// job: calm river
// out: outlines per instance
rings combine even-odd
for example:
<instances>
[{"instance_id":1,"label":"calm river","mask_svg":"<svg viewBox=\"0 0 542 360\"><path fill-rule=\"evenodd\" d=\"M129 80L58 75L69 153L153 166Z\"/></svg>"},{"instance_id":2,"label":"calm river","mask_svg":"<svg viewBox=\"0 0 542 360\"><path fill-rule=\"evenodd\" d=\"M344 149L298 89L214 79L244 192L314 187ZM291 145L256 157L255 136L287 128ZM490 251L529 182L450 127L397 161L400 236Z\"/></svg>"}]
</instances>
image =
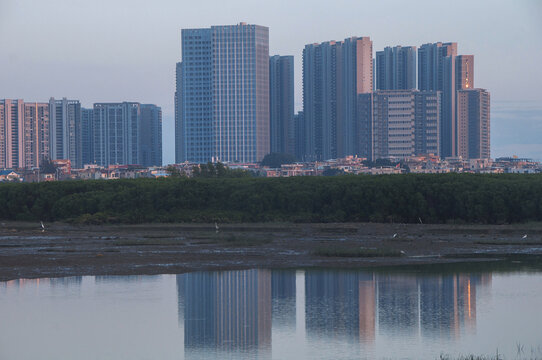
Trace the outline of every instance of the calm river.
<instances>
[{"instance_id":1,"label":"calm river","mask_svg":"<svg viewBox=\"0 0 542 360\"><path fill-rule=\"evenodd\" d=\"M0 283L0 360L36 359L225 359L436 359L442 354L503 354L507 359L542 358L542 271L518 263L503 269L492 265L407 268L391 270L254 270L192 273L180 275L140 276L94 276L31 280L17 280Z\"/></svg>"}]
</instances>

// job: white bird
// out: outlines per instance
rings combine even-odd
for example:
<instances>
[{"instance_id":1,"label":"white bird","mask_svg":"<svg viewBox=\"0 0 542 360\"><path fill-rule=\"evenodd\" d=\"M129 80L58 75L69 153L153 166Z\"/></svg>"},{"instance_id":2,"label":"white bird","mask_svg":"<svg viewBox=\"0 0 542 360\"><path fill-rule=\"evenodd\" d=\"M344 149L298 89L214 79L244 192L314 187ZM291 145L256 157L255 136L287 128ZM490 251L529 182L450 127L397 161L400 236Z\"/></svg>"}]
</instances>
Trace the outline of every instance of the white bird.
<instances>
[{"instance_id":1,"label":"white bird","mask_svg":"<svg viewBox=\"0 0 542 360\"><path fill-rule=\"evenodd\" d=\"M42 228L42 232L46 231L45 230L45 227L42 221L40 221L41 227Z\"/></svg>"},{"instance_id":2,"label":"white bird","mask_svg":"<svg viewBox=\"0 0 542 360\"><path fill-rule=\"evenodd\" d=\"M219 232L219 227L217 223L215 221L215 226L216 232Z\"/></svg>"},{"instance_id":3,"label":"white bird","mask_svg":"<svg viewBox=\"0 0 542 360\"><path fill-rule=\"evenodd\" d=\"M522 239L526 239L528 237L526 233L525 235L523 235Z\"/></svg>"},{"instance_id":4,"label":"white bird","mask_svg":"<svg viewBox=\"0 0 542 360\"><path fill-rule=\"evenodd\" d=\"M395 233L392 237L392 238L396 238L397 237L397 233Z\"/></svg>"}]
</instances>

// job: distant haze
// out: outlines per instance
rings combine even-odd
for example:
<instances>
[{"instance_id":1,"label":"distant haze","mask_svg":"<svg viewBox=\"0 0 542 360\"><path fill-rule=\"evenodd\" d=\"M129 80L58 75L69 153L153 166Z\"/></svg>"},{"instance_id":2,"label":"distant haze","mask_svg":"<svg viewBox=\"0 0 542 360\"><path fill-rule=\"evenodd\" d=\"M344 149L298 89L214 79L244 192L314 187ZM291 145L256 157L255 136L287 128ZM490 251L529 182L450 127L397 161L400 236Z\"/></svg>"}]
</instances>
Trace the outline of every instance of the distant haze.
<instances>
[{"instance_id":1,"label":"distant haze","mask_svg":"<svg viewBox=\"0 0 542 360\"><path fill-rule=\"evenodd\" d=\"M129 100L159 105L163 108L164 163L174 162L173 109L175 63L181 58L180 33L181 28L206 27L216 24L235 24L242 21L270 27L270 54L295 55L296 109L302 108L301 52L305 44L330 40L340 40L352 36L371 36L374 51L393 45L413 45L418 47L424 43L442 41L458 41L458 54L475 54L475 86L489 89L493 103L526 101L542 104L542 65L542 2L538 0L510 1L483 1L461 0L445 3L433 0L413 1L357 1L351 0L319 1L202 0L198 1L146 0L0 0L0 98L23 98L27 101L46 101L51 96L79 99L86 108L97 102ZM526 143L519 138L509 140L499 132L513 131L518 134L531 134L541 129L541 106L531 113L531 121L510 124L504 114L492 126L494 155L513 154L542 158L542 139L531 139ZM516 144L528 145L516 151Z\"/></svg>"}]
</instances>

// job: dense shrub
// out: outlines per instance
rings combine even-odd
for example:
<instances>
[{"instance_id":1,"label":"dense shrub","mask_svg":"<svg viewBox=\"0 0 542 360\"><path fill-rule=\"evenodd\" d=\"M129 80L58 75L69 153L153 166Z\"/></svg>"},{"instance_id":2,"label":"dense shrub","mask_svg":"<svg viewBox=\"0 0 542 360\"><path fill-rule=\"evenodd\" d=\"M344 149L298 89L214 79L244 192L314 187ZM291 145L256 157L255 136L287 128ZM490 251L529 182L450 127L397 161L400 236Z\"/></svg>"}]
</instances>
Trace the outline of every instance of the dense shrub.
<instances>
[{"instance_id":1,"label":"dense shrub","mask_svg":"<svg viewBox=\"0 0 542 360\"><path fill-rule=\"evenodd\" d=\"M499 175L453 174L423 175L408 174L404 175L270 178L183 178L101 181L72 181L31 184L0 184L0 218L9 220L78 221L87 223L116 222L138 223L143 222L250 222L273 221L310 222L406 222L443 223L450 222L473 223L512 223L542 220L542 175L523 175L509 174Z\"/></svg>"}]
</instances>

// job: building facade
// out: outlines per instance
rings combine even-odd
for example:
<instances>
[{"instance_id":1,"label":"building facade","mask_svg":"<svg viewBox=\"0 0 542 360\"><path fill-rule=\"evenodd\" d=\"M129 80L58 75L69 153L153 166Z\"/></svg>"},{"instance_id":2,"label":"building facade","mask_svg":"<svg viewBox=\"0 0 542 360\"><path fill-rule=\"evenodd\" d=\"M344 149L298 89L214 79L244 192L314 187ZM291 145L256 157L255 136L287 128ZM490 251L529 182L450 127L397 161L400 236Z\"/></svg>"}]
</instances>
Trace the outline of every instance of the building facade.
<instances>
[{"instance_id":1,"label":"building facade","mask_svg":"<svg viewBox=\"0 0 542 360\"><path fill-rule=\"evenodd\" d=\"M139 160L140 165L147 167L154 166L162 166L162 112L160 107L152 104L141 104L140 109L140 135L139 139L140 143L139 148L140 153Z\"/></svg>"},{"instance_id":2,"label":"building facade","mask_svg":"<svg viewBox=\"0 0 542 360\"><path fill-rule=\"evenodd\" d=\"M49 103L32 103L21 100L0 100L0 167L5 168L35 168L39 167L43 161L50 158L50 124Z\"/></svg>"},{"instance_id":3,"label":"building facade","mask_svg":"<svg viewBox=\"0 0 542 360\"><path fill-rule=\"evenodd\" d=\"M404 90L416 88L416 46L396 46L394 47L387 47L382 51L376 52L376 90Z\"/></svg>"},{"instance_id":4,"label":"building facade","mask_svg":"<svg viewBox=\"0 0 542 360\"><path fill-rule=\"evenodd\" d=\"M415 150L414 118L415 114L414 107L414 92L409 90L394 90L390 91L379 91L374 94L373 103L373 159L386 158L405 158L413 155Z\"/></svg>"},{"instance_id":5,"label":"building facade","mask_svg":"<svg viewBox=\"0 0 542 360\"><path fill-rule=\"evenodd\" d=\"M425 91L421 92L415 92L415 115L414 120L415 128L415 155L431 155L440 156L440 126L441 104L441 92L437 91Z\"/></svg>"},{"instance_id":6,"label":"building facade","mask_svg":"<svg viewBox=\"0 0 542 360\"><path fill-rule=\"evenodd\" d=\"M25 110L24 107L24 101L20 99L15 100L5 99L0 101L0 167L5 169L8 168L19 168L19 145L22 140L19 136L19 129L22 129Z\"/></svg>"},{"instance_id":7,"label":"building facade","mask_svg":"<svg viewBox=\"0 0 542 360\"><path fill-rule=\"evenodd\" d=\"M65 98L58 100L51 98L49 102L50 126L50 150L51 160L69 159L71 163L71 168L82 168L81 139L81 106L79 100L69 100Z\"/></svg>"},{"instance_id":8,"label":"building facade","mask_svg":"<svg viewBox=\"0 0 542 360\"><path fill-rule=\"evenodd\" d=\"M282 56L276 55L270 57L269 68L269 79L270 88L269 92L270 100L270 152L275 153L287 153L295 156L295 140L294 105L294 60L293 56Z\"/></svg>"},{"instance_id":9,"label":"building facade","mask_svg":"<svg viewBox=\"0 0 542 360\"><path fill-rule=\"evenodd\" d=\"M367 37L352 37L341 42L331 41L318 44L310 44L305 46L303 53L303 108L305 124L306 144L305 152L307 160L322 160L357 154L359 141L356 137L357 132L357 103L359 94L372 92L373 86L373 74L372 41Z\"/></svg>"},{"instance_id":10,"label":"building facade","mask_svg":"<svg viewBox=\"0 0 542 360\"><path fill-rule=\"evenodd\" d=\"M300 161L304 161L305 159L306 140L304 115L303 111L299 111L294 117L295 129L295 153L296 159Z\"/></svg>"},{"instance_id":11,"label":"building facade","mask_svg":"<svg viewBox=\"0 0 542 360\"><path fill-rule=\"evenodd\" d=\"M360 150L359 156L374 160L385 158L404 158L416 155L425 155L429 154L438 155L440 140L440 92L422 92L415 90L383 90L368 94L359 94L358 99L358 115Z\"/></svg>"},{"instance_id":12,"label":"building facade","mask_svg":"<svg viewBox=\"0 0 542 360\"><path fill-rule=\"evenodd\" d=\"M84 165L93 164L94 162L94 144L93 140L94 136L94 129L93 125L94 117L94 110L86 108L81 108L81 137L80 135L81 162L82 168Z\"/></svg>"},{"instance_id":13,"label":"building facade","mask_svg":"<svg viewBox=\"0 0 542 360\"><path fill-rule=\"evenodd\" d=\"M456 106L456 69L457 43L453 42L447 43L423 44L418 51L418 88L422 91L441 91L442 95L441 102L441 148L440 152L442 157L453 157L457 156L457 129Z\"/></svg>"},{"instance_id":14,"label":"building facade","mask_svg":"<svg viewBox=\"0 0 542 360\"><path fill-rule=\"evenodd\" d=\"M177 68L177 79L181 81L177 89L177 106L176 111L180 114L176 120L178 162L186 161L201 162L216 160L227 162L252 162L259 161L270 151L269 136L269 28L241 23L237 25L225 26L214 26L204 29L182 29L182 62Z\"/></svg>"},{"instance_id":15,"label":"building facade","mask_svg":"<svg viewBox=\"0 0 542 360\"><path fill-rule=\"evenodd\" d=\"M474 55L459 55L456 59L456 71L455 69L456 79L455 83L456 85L456 90L465 90L474 89Z\"/></svg>"},{"instance_id":16,"label":"building facade","mask_svg":"<svg viewBox=\"0 0 542 360\"><path fill-rule=\"evenodd\" d=\"M457 97L458 136L457 140L458 155L466 159L490 159L490 93L484 89L471 89L469 90L457 90Z\"/></svg>"},{"instance_id":17,"label":"building facade","mask_svg":"<svg viewBox=\"0 0 542 360\"><path fill-rule=\"evenodd\" d=\"M140 122L140 103L122 102L124 103L94 103L93 137L94 163L101 166L133 164L139 164Z\"/></svg>"}]
</instances>

